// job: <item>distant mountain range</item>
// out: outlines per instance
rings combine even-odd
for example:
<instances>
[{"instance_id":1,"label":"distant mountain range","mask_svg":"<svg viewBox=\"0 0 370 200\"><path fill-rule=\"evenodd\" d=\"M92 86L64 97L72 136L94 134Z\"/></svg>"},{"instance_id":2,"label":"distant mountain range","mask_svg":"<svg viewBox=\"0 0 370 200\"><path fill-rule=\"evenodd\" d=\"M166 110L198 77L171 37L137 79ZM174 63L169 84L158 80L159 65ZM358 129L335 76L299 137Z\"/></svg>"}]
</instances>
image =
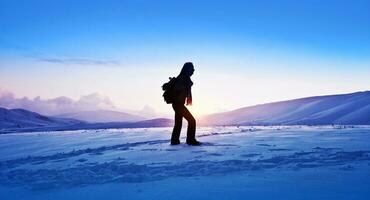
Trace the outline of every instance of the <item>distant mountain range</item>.
<instances>
[{"instance_id":1,"label":"distant mountain range","mask_svg":"<svg viewBox=\"0 0 370 200\"><path fill-rule=\"evenodd\" d=\"M205 116L198 120L198 124L202 126L223 125L327 125L331 124L350 125L370 125L370 91L347 94L320 96L297 99L264 104L242 108L227 112L213 114ZM160 118L148 120L138 116L121 112L103 110L82 112L78 113L71 113L50 117L22 109L10 109L0 108L0 133L8 133L12 132L66 130L90 129L113 128L131 128L154 127L169 127L173 125L173 120L164 118Z\"/></svg>"},{"instance_id":2,"label":"distant mountain range","mask_svg":"<svg viewBox=\"0 0 370 200\"><path fill-rule=\"evenodd\" d=\"M114 111L106 110L97 110L93 111L83 111L71 113L66 113L58 115L53 116L55 117L62 118L71 118L84 121L87 122L93 123L116 122L135 122L139 121L146 120L146 118L140 116L127 113L123 112Z\"/></svg>"},{"instance_id":3,"label":"distant mountain range","mask_svg":"<svg viewBox=\"0 0 370 200\"><path fill-rule=\"evenodd\" d=\"M354 125L370 125L370 91L347 94L333 95L309 97L305 98L277 102L264 104L241 108L236 110L208 115L204 117L199 122L204 125L324 125L331 124Z\"/></svg>"},{"instance_id":4,"label":"distant mountain range","mask_svg":"<svg viewBox=\"0 0 370 200\"><path fill-rule=\"evenodd\" d=\"M100 122L96 123L88 122L80 120L68 118L62 118L46 116L33 112L22 109L10 109L0 108L0 133L24 132L47 131L75 130L88 129L95 129L118 128L135 128L156 127L160 127L173 126L173 120L162 118L147 120L140 120L133 122L131 116L125 119L131 120L124 122L125 121L117 122ZM96 112L91 112L90 114L100 115L98 111ZM116 119L114 114L111 119ZM109 112L103 112L103 114L107 114Z\"/></svg>"},{"instance_id":5,"label":"distant mountain range","mask_svg":"<svg viewBox=\"0 0 370 200\"><path fill-rule=\"evenodd\" d=\"M17 128L40 127L53 127L66 126L84 123L82 121L74 119L62 118L50 117L44 116L34 112L29 111L22 109L10 109L0 108L0 128Z\"/></svg>"}]
</instances>

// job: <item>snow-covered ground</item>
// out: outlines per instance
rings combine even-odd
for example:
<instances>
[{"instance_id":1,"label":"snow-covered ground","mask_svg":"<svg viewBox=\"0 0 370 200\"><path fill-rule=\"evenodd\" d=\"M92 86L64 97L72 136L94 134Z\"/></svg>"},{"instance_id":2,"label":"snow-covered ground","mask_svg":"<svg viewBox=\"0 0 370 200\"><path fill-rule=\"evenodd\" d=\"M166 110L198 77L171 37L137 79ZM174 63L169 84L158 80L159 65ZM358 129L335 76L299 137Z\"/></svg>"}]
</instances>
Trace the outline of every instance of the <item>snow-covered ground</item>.
<instances>
[{"instance_id":1,"label":"snow-covered ground","mask_svg":"<svg viewBox=\"0 0 370 200\"><path fill-rule=\"evenodd\" d=\"M54 200L79 199L213 199L331 199L339 200L358 199L370 200L370 126L331 127L287 126L283 127L220 127L198 128L197 139L203 142L202 146L196 147L184 145L169 146L170 128L117 129L77 131L24 133L0 135L0 199ZM182 135L186 135L184 129ZM182 143L186 138L182 137Z\"/></svg>"}]
</instances>

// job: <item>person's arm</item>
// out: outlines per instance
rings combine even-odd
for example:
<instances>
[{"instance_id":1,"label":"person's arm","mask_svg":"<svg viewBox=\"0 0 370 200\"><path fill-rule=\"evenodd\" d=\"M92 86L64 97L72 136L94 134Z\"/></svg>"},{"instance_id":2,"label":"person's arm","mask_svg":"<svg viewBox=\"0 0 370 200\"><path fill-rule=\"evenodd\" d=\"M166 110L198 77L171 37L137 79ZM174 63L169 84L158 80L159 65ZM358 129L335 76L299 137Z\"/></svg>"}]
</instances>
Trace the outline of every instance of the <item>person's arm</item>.
<instances>
[{"instance_id":1,"label":"person's arm","mask_svg":"<svg viewBox=\"0 0 370 200\"><path fill-rule=\"evenodd\" d=\"M186 105L192 105L192 96L190 91L190 95L186 98Z\"/></svg>"},{"instance_id":2,"label":"person's arm","mask_svg":"<svg viewBox=\"0 0 370 200\"><path fill-rule=\"evenodd\" d=\"M191 85L187 85L187 90L186 101L186 105L192 105L192 98Z\"/></svg>"}]
</instances>

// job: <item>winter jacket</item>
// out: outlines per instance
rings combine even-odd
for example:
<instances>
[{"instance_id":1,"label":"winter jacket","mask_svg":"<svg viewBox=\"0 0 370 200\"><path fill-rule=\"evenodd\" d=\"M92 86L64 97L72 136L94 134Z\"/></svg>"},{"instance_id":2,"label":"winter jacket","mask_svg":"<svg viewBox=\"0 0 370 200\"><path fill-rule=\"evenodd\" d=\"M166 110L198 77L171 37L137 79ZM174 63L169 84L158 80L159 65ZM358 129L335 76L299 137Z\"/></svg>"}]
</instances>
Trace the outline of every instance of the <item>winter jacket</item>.
<instances>
[{"instance_id":1,"label":"winter jacket","mask_svg":"<svg viewBox=\"0 0 370 200\"><path fill-rule=\"evenodd\" d=\"M175 86L174 88L176 96L175 97L174 103L185 104L185 101L188 97L188 99L192 99L191 88L193 84L189 76L181 75L179 75L176 80Z\"/></svg>"}]
</instances>

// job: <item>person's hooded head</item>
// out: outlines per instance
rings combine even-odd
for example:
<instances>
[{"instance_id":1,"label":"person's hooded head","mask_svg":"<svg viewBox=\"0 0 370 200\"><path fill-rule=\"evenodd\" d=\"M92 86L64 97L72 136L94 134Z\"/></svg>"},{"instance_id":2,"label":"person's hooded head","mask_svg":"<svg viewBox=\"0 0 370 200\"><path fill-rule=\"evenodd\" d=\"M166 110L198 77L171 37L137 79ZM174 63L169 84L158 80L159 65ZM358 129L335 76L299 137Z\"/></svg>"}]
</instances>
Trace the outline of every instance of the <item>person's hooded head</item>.
<instances>
[{"instance_id":1,"label":"person's hooded head","mask_svg":"<svg viewBox=\"0 0 370 200\"><path fill-rule=\"evenodd\" d=\"M183 66L183 67L179 75L182 76L180 75L185 76L189 76L189 77L193 74L195 70L194 71L194 66L192 62L186 62Z\"/></svg>"}]
</instances>

